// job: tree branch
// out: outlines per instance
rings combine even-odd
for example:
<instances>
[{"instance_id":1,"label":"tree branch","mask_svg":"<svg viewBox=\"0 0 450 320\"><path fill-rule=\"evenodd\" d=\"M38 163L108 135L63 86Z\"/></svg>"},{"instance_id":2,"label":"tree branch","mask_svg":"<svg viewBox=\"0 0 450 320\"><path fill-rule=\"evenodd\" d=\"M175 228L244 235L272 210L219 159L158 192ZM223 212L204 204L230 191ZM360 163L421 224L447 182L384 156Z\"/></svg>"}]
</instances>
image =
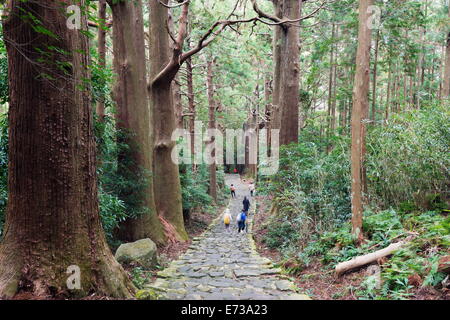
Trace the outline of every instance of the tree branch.
<instances>
[{"instance_id":1,"label":"tree branch","mask_svg":"<svg viewBox=\"0 0 450 320\"><path fill-rule=\"evenodd\" d=\"M172 8L176 8L184 5L189 3L190 1L191 0L186 0L183 2L179 3L175 5L168 5L164 3L160 0L158 0L159 4L160 4L165 7L170 9Z\"/></svg>"},{"instance_id":2,"label":"tree branch","mask_svg":"<svg viewBox=\"0 0 450 320\"><path fill-rule=\"evenodd\" d=\"M271 15L264 12L260 9L257 3L257 0L251 0L253 7L254 11L257 13L260 18L265 18L270 20L276 23L277 24L282 24L283 22L280 18L274 15Z\"/></svg>"},{"instance_id":3,"label":"tree branch","mask_svg":"<svg viewBox=\"0 0 450 320\"><path fill-rule=\"evenodd\" d=\"M259 7L257 3L257 0L251 0L253 7L254 11L257 13L260 18L265 18L270 20L274 22L272 23L267 23L265 24L275 25L279 25L283 27L288 26L286 25L291 25L296 22L300 22L301 21L306 20L314 16L318 11L322 9L327 1L328 0L323 0L320 6L317 8L311 13L306 16L295 19L280 18L276 16L263 12ZM264 21L259 20L263 23Z\"/></svg>"}]
</instances>

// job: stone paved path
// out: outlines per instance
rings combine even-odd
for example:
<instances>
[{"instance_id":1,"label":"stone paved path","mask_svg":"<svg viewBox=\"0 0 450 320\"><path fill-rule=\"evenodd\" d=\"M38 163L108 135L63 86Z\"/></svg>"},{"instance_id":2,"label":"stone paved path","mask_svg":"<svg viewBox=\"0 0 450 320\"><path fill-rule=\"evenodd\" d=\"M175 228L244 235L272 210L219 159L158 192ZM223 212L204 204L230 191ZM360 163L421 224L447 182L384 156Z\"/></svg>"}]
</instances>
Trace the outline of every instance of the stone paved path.
<instances>
[{"instance_id":1,"label":"stone paved path","mask_svg":"<svg viewBox=\"0 0 450 320\"><path fill-rule=\"evenodd\" d=\"M249 197L248 185L241 183L238 175L227 175L226 180L227 185L233 183L236 187L237 198L231 200L228 207L233 216L231 232L227 232L223 225L221 216L215 220L204 234L194 239L192 245L178 260L174 261L165 269L158 273L158 278L149 288L160 291L164 298L178 300L234 300L238 299L251 300L255 299L262 300L305 300L310 298L305 295L299 294L293 282L284 276L280 275L280 270L273 267L270 260L259 256L256 250L254 242L251 236L252 220L255 208L252 198L248 222L248 233L237 233L235 218L242 208L242 202L244 195Z\"/></svg>"}]
</instances>

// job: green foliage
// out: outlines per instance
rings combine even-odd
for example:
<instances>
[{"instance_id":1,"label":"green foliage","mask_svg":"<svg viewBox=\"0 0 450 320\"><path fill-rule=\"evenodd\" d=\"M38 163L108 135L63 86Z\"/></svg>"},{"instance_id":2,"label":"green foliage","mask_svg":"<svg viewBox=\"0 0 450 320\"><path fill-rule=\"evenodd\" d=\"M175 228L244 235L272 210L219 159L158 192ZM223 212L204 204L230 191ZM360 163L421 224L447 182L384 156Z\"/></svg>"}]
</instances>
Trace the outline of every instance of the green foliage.
<instances>
[{"instance_id":1,"label":"green foliage","mask_svg":"<svg viewBox=\"0 0 450 320\"><path fill-rule=\"evenodd\" d=\"M197 208L201 208L205 211L211 211L213 202L211 197L208 193L208 184L204 182L209 180L209 173L206 165L199 165L195 173L191 170L190 165L182 164L180 166L180 179L182 190L182 202L183 210L190 211Z\"/></svg>"},{"instance_id":2,"label":"green foliage","mask_svg":"<svg viewBox=\"0 0 450 320\"><path fill-rule=\"evenodd\" d=\"M7 186L8 176L8 121L7 116L8 115L4 114L0 116L0 240L3 235L3 227L7 202L8 192Z\"/></svg>"},{"instance_id":3,"label":"green foliage","mask_svg":"<svg viewBox=\"0 0 450 320\"><path fill-rule=\"evenodd\" d=\"M1 105L7 102L9 97L8 86L8 64L6 50L3 39L3 30L1 24L0 27L0 105Z\"/></svg>"},{"instance_id":4,"label":"green foliage","mask_svg":"<svg viewBox=\"0 0 450 320\"><path fill-rule=\"evenodd\" d=\"M415 205L429 209L437 209L436 205L443 209L445 207L437 194L443 194L447 189L450 176L450 151L448 143L450 139L450 110L445 106L436 105L417 111L407 112L393 117L387 126L376 126L369 134L367 140L367 147L368 153L366 161L369 193L372 201L384 207L391 205L398 206L403 202L414 201Z\"/></svg>"},{"instance_id":5,"label":"green foliage","mask_svg":"<svg viewBox=\"0 0 450 320\"><path fill-rule=\"evenodd\" d=\"M102 121L95 121L95 131L97 143L98 161L97 171L99 178L99 190L100 212L104 229L108 240L111 245L116 246L117 244L113 236L113 232L118 226L122 222L128 217L136 217L147 212L148 209L141 204L142 198L141 194L146 187L150 176L143 168L136 168L135 164L129 157L128 133L118 130L113 118L106 116Z\"/></svg>"},{"instance_id":6,"label":"green foliage","mask_svg":"<svg viewBox=\"0 0 450 320\"><path fill-rule=\"evenodd\" d=\"M271 224L268 228L268 232L266 237L265 242L268 247L272 249L279 249L283 250L283 246L290 242L294 242L298 241L299 235L296 229L291 222L287 221L283 221L282 223Z\"/></svg>"},{"instance_id":7,"label":"green foliage","mask_svg":"<svg viewBox=\"0 0 450 320\"><path fill-rule=\"evenodd\" d=\"M450 217L444 216L448 209L448 200L446 191L448 187L450 162L448 143L450 139L450 113L444 106L434 105L396 115L384 126L372 126L368 132L366 161L368 181L368 198L370 202L364 214L363 227L366 242L357 247L351 234L350 213L350 180L349 141L343 137L331 136L334 147L330 153L325 152L327 144L318 134L317 123L311 120L301 134L299 143L282 148L280 158L280 171L265 182L262 188L273 196L276 212L270 219L264 241L268 247L278 249L286 259L294 260L297 266L308 265L312 258L319 258L327 268L334 268L336 264L387 246L412 234L416 235L409 245L394 253L382 268L382 286L378 290L375 276L368 277L355 292L358 296L365 299L406 299L411 296L412 287L408 277L419 276L424 285L438 286L443 279L443 274L437 273L437 262L439 257L447 253L450 247Z\"/></svg>"},{"instance_id":8,"label":"green foliage","mask_svg":"<svg viewBox=\"0 0 450 320\"><path fill-rule=\"evenodd\" d=\"M133 284L137 287L135 288L141 289L145 286L144 285L148 283L149 281L145 274L145 271L140 267L134 267L131 271L131 276Z\"/></svg>"},{"instance_id":9,"label":"green foliage","mask_svg":"<svg viewBox=\"0 0 450 320\"><path fill-rule=\"evenodd\" d=\"M104 101L106 112L113 112L114 104L112 98L112 92L111 88L113 83L114 78L114 74L110 65L106 67L101 66L98 55L98 52L92 48L91 55L93 58L89 67L91 72L90 86L91 88L91 94L93 102Z\"/></svg>"},{"instance_id":10,"label":"green foliage","mask_svg":"<svg viewBox=\"0 0 450 320\"><path fill-rule=\"evenodd\" d=\"M277 209L277 213L273 218L268 229L274 231L267 234L267 242L291 252L296 248L300 248L309 241L312 235L323 232L341 224L350 217L349 172L348 149L346 139L337 139L339 145L328 155L324 153L324 145L317 141L315 136L309 131L305 131L301 136L299 144L282 147L280 154L280 169L278 173L262 184L261 190L274 194L273 202ZM278 235L281 230L277 231L279 226L285 226L286 221L290 221L293 229L279 239Z\"/></svg>"}]
</instances>

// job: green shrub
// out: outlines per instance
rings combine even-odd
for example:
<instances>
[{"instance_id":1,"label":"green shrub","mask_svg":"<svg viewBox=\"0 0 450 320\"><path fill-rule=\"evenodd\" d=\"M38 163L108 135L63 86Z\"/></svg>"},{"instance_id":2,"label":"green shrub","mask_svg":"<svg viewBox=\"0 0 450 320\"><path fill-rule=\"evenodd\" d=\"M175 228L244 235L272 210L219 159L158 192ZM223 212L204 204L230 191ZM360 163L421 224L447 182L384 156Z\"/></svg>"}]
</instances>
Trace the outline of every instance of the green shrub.
<instances>
[{"instance_id":1,"label":"green shrub","mask_svg":"<svg viewBox=\"0 0 450 320\"><path fill-rule=\"evenodd\" d=\"M209 174L208 169L206 165L199 165L195 173L192 172L191 168L188 168L189 165L182 164L180 167L180 179L182 190L182 200L183 210L190 211L194 209L201 208L205 211L212 211L212 199L208 192L208 184L204 182L209 180Z\"/></svg>"},{"instance_id":2,"label":"green shrub","mask_svg":"<svg viewBox=\"0 0 450 320\"><path fill-rule=\"evenodd\" d=\"M0 116L0 240L3 234L3 227L7 202L8 192L7 186L8 174L8 121L7 116L8 115L4 114Z\"/></svg>"},{"instance_id":3,"label":"green shrub","mask_svg":"<svg viewBox=\"0 0 450 320\"><path fill-rule=\"evenodd\" d=\"M387 126L376 126L370 132L367 139L367 171L369 195L371 201L383 207L404 205L413 202L415 206L430 210L445 209L444 200L441 196L448 190L448 182L450 178L450 150L448 142L450 138L450 111L448 107L436 105L431 107L406 112L392 117Z\"/></svg>"},{"instance_id":4,"label":"green shrub","mask_svg":"<svg viewBox=\"0 0 450 320\"><path fill-rule=\"evenodd\" d=\"M275 248L281 249L291 242L295 243L299 239L299 235L294 226L288 221L285 221L280 224L273 224L268 227L268 232L264 240L267 246L272 249L277 249Z\"/></svg>"}]
</instances>

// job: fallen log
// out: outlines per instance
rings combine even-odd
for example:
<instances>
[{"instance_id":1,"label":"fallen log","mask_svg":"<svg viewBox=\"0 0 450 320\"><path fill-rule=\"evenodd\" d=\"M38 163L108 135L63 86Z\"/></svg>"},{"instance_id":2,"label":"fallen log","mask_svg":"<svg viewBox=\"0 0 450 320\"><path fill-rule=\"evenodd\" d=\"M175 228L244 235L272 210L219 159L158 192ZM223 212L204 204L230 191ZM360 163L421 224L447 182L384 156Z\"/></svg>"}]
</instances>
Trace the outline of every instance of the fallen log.
<instances>
[{"instance_id":1,"label":"fallen log","mask_svg":"<svg viewBox=\"0 0 450 320\"><path fill-rule=\"evenodd\" d=\"M394 243L383 249L361 256L356 257L351 260L344 262L338 264L335 269L336 274L339 276L347 271L369 264L389 255L403 246L409 242L405 241L399 241L401 242Z\"/></svg>"}]
</instances>

